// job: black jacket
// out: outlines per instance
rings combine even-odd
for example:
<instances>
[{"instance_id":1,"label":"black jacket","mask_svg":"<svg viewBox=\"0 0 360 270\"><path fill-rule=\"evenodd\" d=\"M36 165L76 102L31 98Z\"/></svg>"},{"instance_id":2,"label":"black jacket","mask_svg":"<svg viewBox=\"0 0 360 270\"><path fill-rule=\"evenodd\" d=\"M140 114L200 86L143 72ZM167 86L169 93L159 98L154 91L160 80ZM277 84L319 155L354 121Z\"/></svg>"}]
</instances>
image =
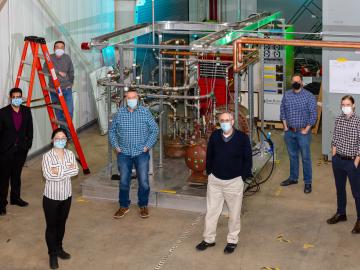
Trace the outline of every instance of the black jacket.
<instances>
[{"instance_id":1,"label":"black jacket","mask_svg":"<svg viewBox=\"0 0 360 270\"><path fill-rule=\"evenodd\" d=\"M12 108L10 104L0 110L0 154L5 154L12 150L18 137L18 147L27 152L31 148L33 139L33 125L31 112L29 108L21 105L20 110L22 114L22 123L18 132L15 128L12 116Z\"/></svg>"}]
</instances>

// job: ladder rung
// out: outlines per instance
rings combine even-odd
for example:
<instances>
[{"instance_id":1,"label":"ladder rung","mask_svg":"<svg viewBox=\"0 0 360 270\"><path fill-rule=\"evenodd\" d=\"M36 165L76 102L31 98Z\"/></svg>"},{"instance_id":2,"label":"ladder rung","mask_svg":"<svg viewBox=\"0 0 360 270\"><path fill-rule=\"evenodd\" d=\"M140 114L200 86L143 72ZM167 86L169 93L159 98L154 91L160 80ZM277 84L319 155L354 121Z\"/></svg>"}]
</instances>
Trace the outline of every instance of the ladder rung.
<instances>
[{"instance_id":1,"label":"ladder rung","mask_svg":"<svg viewBox=\"0 0 360 270\"><path fill-rule=\"evenodd\" d=\"M31 63L30 60L26 61L28 60L24 60L23 62L22 60L23 64L30 65L32 65L32 61Z\"/></svg>"},{"instance_id":2,"label":"ladder rung","mask_svg":"<svg viewBox=\"0 0 360 270\"><path fill-rule=\"evenodd\" d=\"M44 55L40 54L38 54L38 58L45 59Z\"/></svg>"},{"instance_id":3,"label":"ladder rung","mask_svg":"<svg viewBox=\"0 0 360 270\"><path fill-rule=\"evenodd\" d=\"M50 106L55 109L62 110L63 110L61 106L62 105L56 104L48 104L48 106Z\"/></svg>"},{"instance_id":4,"label":"ladder rung","mask_svg":"<svg viewBox=\"0 0 360 270\"><path fill-rule=\"evenodd\" d=\"M67 123L63 121L59 121L55 119L50 122L63 126L68 127L68 124Z\"/></svg>"},{"instance_id":5,"label":"ladder rung","mask_svg":"<svg viewBox=\"0 0 360 270\"><path fill-rule=\"evenodd\" d=\"M56 89L50 87L46 87L43 89L53 93L57 93Z\"/></svg>"},{"instance_id":6,"label":"ladder rung","mask_svg":"<svg viewBox=\"0 0 360 270\"><path fill-rule=\"evenodd\" d=\"M20 75L18 78L21 80L25 81L30 82L30 78L26 77L21 77Z\"/></svg>"},{"instance_id":7,"label":"ladder rung","mask_svg":"<svg viewBox=\"0 0 360 270\"><path fill-rule=\"evenodd\" d=\"M51 74L43 72L44 71L39 71L39 74L42 74L46 76L51 77Z\"/></svg>"}]
</instances>

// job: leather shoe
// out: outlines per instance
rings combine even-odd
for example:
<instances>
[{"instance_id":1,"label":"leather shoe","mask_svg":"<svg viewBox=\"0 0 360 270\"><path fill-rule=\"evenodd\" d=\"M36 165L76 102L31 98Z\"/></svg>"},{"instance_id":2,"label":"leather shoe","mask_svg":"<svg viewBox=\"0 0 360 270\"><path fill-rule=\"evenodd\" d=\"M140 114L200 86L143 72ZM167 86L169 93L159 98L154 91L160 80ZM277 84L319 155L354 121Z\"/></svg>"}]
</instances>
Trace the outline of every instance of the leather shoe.
<instances>
[{"instance_id":1,"label":"leather shoe","mask_svg":"<svg viewBox=\"0 0 360 270\"><path fill-rule=\"evenodd\" d=\"M295 184L296 184L299 182L296 180L287 179L283 181L283 183L282 181L280 185L283 186L287 186Z\"/></svg>"},{"instance_id":2,"label":"leather shoe","mask_svg":"<svg viewBox=\"0 0 360 270\"><path fill-rule=\"evenodd\" d=\"M225 246L224 253L229 254L233 253L235 249L237 246L238 245L233 243L229 243Z\"/></svg>"},{"instance_id":3,"label":"leather shoe","mask_svg":"<svg viewBox=\"0 0 360 270\"><path fill-rule=\"evenodd\" d=\"M58 257L55 255L50 255L49 259L49 263L50 269L57 269L59 268L58 261Z\"/></svg>"},{"instance_id":4,"label":"leather shoe","mask_svg":"<svg viewBox=\"0 0 360 270\"><path fill-rule=\"evenodd\" d=\"M15 201L11 201L10 204L12 205L16 205L20 207L27 207L29 205L28 202L25 201L20 198L21 199L19 199Z\"/></svg>"},{"instance_id":5,"label":"leather shoe","mask_svg":"<svg viewBox=\"0 0 360 270\"><path fill-rule=\"evenodd\" d=\"M64 260L67 260L71 258L71 255L63 250L64 249L59 250L57 253L57 257Z\"/></svg>"},{"instance_id":6,"label":"leather shoe","mask_svg":"<svg viewBox=\"0 0 360 270\"><path fill-rule=\"evenodd\" d=\"M0 216L2 216L6 215L6 208L1 208L0 211Z\"/></svg>"},{"instance_id":7,"label":"leather shoe","mask_svg":"<svg viewBox=\"0 0 360 270\"><path fill-rule=\"evenodd\" d=\"M339 222L346 221L347 221L347 216L344 214L340 214L336 213L334 216L327 220L327 223L330 224L335 224Z\"/></svg>"},{"instance_id":8,"label":"leather shoe","mask_svg":"<svg viewBox=\"0 0 360 270\"><path fill-rule=\"evenodd\" d=\"M360 220L356 220L358 221L356 222L354 227L352 231L350 232L353 234L360 234Z\"/></svg>"},{"instance_id":9,"label":"leather shoe","mask_svg":"<svg viewBox=\"0 0 360 270\"><path fill-rule=\"evenodd\" d=\"M305 184L304 189L304 193L307 194L312 192L312 185L310 184Z\"/></svg>"},{"instance_id":10,"label":"leather shoe","mask_svg":"<svg viewBox=\"0 0 360 270\"><path fill-rule=\"evenodd\" d=\"M213 243L208 243L204 241L203 241L197 245L196 248L197 250L202 251L206 250L208 247L212 247L215 246L215 242Z\"/></svg>"}]
</instances>

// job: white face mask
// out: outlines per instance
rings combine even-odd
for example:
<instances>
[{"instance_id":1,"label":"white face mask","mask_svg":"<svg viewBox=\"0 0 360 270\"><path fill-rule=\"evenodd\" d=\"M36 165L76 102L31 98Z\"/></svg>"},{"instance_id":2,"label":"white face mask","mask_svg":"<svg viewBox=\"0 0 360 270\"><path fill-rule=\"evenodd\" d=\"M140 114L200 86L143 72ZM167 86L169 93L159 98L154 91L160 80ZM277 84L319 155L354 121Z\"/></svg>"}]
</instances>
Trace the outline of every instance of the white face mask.
<instances>
[{"instance_id":1,"label":"white face mask","mask_svg":"<svg viewBox=\"0 0 360 270\"><path fill-rule=\"evenodd\" d=\"M346 115L351 114L353 110L353 108L351 107L346 106L342 106L342 112Z\"/></svg>"},{"instance_id":2,"label":"white face mask","mask_svg":"<svg viewBox=\"0 0 360 270\"><path fill-rule=\"evenodd\" d=\"M55 52L56 56L60 57L64 54L64 50L62 49L56 49Z\"/></svg>"}]
</instances>

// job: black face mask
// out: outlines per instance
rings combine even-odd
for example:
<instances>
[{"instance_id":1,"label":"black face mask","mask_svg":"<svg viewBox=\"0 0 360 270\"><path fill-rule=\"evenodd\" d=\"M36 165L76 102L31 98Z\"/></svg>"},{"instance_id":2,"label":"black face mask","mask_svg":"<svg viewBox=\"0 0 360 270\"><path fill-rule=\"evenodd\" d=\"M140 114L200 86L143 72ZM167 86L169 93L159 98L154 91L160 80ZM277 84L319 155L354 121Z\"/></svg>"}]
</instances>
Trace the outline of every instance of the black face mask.
<instances>
[{"instance_id":1,"label":"black face mask","mask_svg":"<svg viewBox=\"0 0 360 270\"><path fill-rule=\"evenodd\" d=\"M299 82L296 82L292 83L292 85L293 89L298 90L301 88L301 84Z\"/></svg>"}]
</instances>

